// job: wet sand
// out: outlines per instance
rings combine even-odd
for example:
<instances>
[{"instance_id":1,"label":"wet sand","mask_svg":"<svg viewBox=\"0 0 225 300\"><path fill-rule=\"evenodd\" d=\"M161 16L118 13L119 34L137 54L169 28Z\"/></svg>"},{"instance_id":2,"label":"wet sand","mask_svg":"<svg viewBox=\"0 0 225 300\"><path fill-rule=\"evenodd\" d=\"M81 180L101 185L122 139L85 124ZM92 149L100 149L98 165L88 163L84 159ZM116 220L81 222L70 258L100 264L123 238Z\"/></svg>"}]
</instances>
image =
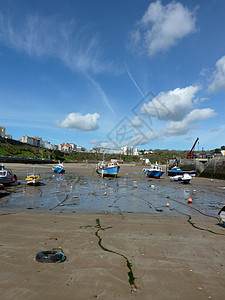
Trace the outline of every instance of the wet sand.
<instances>
[{"instance_id":1,"label":"wet sand","mask_svg":"<svg viewBox=\"0 0 225 300\"><path fill-rule=\"evenodd\" d=\"M63 213L56 212L14 211L5 211L0 211L0 290L2 299L160 299L224 299L225 287L224 283L225 269L225 228L221 225L216 217L200 216L167 216L148 214L76 213L71 212ZM65 262L56 264L50 264L40 263L35 260L36 252L50 250L58 247L62 248L67 258ZM82 176L96 176L93 171L93 166L82 164L66 165L67 173L76 172ZM143 174L136 174L142 171L143 166L133 167L127 165L121 167L120 176L131 176L138 179ZM210 188L219 185L225 185L224 181L196 178L194 184ZM21 180L26 177L27 169L32 167L6 164L6 167L11 167ZM50 168L46 166L35 166L35 172L45 172ZM165 178L160 181L165 182L169 179Z\"/></svg>"}]
</instances>

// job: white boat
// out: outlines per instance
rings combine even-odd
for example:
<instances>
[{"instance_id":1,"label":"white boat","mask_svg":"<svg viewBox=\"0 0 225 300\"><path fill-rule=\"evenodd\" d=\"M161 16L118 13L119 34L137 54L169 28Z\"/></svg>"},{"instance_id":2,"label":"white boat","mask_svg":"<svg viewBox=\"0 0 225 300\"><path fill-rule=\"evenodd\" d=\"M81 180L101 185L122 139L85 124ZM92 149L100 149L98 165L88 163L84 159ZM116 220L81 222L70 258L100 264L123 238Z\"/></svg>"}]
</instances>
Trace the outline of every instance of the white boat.
<instances>
[{"instance_id":1,"label":"white boat","mask_svg":"<svg viewBox=\"0 0 225 300\"><path fill-rule=\"evenodd\" d=\"M17 183L17 177L16 175L12 173L11 169L5 169L3 165L1 163L0 168L0 184L7 185L11 185Z\"/></svg>"},{"instance_id":2,"label":"white boat","mask_svg":"<svg viewBox=\"0 0 225 300\"><path fill-rule=\"evenodd\" d=\"M28 185L39 185L41 183L41 179L40 174L35 174L31 173L30 175L29 173L25 180Z\"/></svg>"},{"instance_id":3,"label":"white boat","mask_svg":"<svg viewBox=\"0 0 225 300\"><path fill-rule=\"evenodd\" d=\"M188 183L189 183L192 178L192 176L186 173L182 175L178 175L170 177L170 181L173 182Z\"/></svg>"},{"instance_id":4,"label":"white boat","mask_svg":"<svg viewBox=\"0 0 225 300\"><path fill-rule=\"evenodd\" d=\"M225 206L223 206L223 207L219 212L218 214L223 222L225 222Z\"/></svg>"},{"instance_id":5,"label":"white boat","mask_svg":"<svg viewBox=\"0 0 225 300\"><path fill-rule=\"evenodd\" d=\"M151 166L151 167L147 169L143 169L143 173L144 172L146 176L153 178L159 178L165 173L161 170L163 169L158 165L157 161L156 164L152 165Z\"/></svg>"}]
</instances>

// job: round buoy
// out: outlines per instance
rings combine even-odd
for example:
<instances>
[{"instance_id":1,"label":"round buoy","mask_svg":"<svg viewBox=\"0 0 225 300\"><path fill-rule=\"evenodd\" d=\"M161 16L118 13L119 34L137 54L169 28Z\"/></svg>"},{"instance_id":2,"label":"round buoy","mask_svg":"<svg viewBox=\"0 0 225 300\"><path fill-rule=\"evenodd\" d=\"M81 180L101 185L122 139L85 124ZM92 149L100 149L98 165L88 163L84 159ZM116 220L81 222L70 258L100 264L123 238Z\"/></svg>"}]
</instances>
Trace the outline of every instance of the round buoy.
<instances>
[{"instance_id":1,"label":"round buoy","mask_svg":"<svg viewBox=\"0 0 225 300\"><path fill-rule=\"evenodd\" d=\"M166 203L166 207L169 207L169 203Z\"/></svg>"},{"instance_id":2,"label":"round buoy","mask_svg":"<svg viewBox=\"0 0 225 300\"><path fill-rule=\"evenodd\" d=\"M190 196L188 199L188 203L192 203L192 198Z\"/></svg>"},{"instance_id":3,"label":"round buoy","mask_svg":"<svg viewBox=\"0 0 225 300\"><path fill-rule=\"evenodd\" d=\"M105 191L104 195L108 195L107 194Z\"/></svg>"},{"instance_id":4,"label":"round buoy","mask_svg":"<svg viewBox=\"0 0 225 300\"><path fill-rule=\"evenodd\" d=\"M137 188L137 185L136 185L133 187Z\"/></svg>"}]
</instances>

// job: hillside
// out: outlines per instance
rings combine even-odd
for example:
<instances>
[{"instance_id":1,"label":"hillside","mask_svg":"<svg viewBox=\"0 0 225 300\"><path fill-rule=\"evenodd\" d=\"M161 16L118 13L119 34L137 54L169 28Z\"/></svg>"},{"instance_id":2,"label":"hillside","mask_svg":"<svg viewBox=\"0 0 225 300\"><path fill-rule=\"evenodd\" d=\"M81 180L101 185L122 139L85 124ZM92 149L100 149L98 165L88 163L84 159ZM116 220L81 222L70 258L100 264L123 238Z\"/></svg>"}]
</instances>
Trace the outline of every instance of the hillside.
<instances>
[{"instance_id":1,"label":"hillside","mask_svg":"<svg viewBox=\"0 0 225 300\"><path fill-rule=\"evenodd\" d=\"M64 153L58 150L51 150L39 147L29 146L31 145L24 144L18 141L4 139L0 138L0 156L15 157L30 158L47 159L51 159L56 161L60 160L61 161L90 161L95 162L103 160L103 155L99 153L74 152L68 153ZM186 153L186 151L164 150L156 149L153 154L145 154L137 156L117 155L105 154L105 160L109 160L113 158L117 159L121 159L125 162L133 162L141 164L140 157L149 158L152 163L157 162L164 165L167 161L176 157L183 157Z\"/></svg>"}]
</instances>

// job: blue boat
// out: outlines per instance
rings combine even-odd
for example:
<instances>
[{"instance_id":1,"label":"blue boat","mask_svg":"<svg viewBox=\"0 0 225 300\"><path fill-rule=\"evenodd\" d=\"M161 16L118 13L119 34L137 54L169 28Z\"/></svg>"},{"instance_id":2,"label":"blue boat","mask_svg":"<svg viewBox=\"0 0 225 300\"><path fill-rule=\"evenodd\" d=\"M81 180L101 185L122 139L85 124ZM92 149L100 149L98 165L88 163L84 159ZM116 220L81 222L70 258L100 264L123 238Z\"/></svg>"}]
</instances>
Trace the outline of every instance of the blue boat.
<instances>
[{"instance_id":1,"label":"blue boat","mask_svg":"<svg viewBox=\"0 0 225 300\"><path fill-rule=\"evenodd\" d=\"M103 177L106 176L113 176L117 178L120 167L118 164L110 161L109 163L105 163L104 161L100 163L96 166L96 172Z\"/></svg>"},{"instance_id":2,"label":"blue boat","mask_svg":"<svg viewBox=\"0 0 225 300\"><path fill-rule=\"evenodd\" d=\"M145 169L143 170L146 176L150 177L151 178L159 178L165 173L161 170L163 169L157 164L157 161L155 165L151 165L151 168L147 169Z\"/></svg>"},{"instance_id":3,"label":"blue boat","mask_svg":"<svg viewBox=\"0 0 225 300\"><path fill-rule=\"evenodd\" d=\"M55 173L60 174L66 173L65 172L65 171L63 163L59 163L58 165L52 167L52 169Z\"/></svg>"},{"instance_id":4,"label":"blue boat","mask_svg":"<svg viewBox=\"0 0 225 300\"><path fill-rule=\"evenodd\" d=\"M192 176L196 176L197 171L194 170L190 171L183 171L178 167L176 166L172 168L173 169L168 170L168 176L172 176L181 175L188 174Z\"/></svg>"}]
</instances>

